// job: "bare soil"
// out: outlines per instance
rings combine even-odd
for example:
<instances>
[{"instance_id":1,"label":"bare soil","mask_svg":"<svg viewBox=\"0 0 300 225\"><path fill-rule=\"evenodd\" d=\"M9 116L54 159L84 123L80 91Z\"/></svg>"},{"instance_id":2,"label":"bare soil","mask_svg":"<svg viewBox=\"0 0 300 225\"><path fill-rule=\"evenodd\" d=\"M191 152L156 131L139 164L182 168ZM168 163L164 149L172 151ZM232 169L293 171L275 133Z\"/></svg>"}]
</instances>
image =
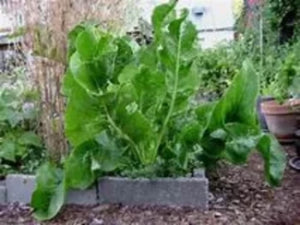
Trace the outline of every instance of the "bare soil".
<instances>
[{"instance_id":1,"label":"bare soil","mask_svg":"<svg viewBox=\"0 0 300 225\"><path fill-rule=\"evenodd\" d=\"M47 222L39 223L32 218L32 213L31 208L25 205L15 204L0 206L0 225L35 225L39 224L52 225L59 225L63 224L70 225L123 225L127 224L136 225L203 225L217 225L221 224L232 225L300 225L300 173L288 167L281 187L273 189L264 182L262 173L263 169L262 161L258 155L254 154L250 159L247 165L238 167L226 164L222 164L216 171L210 172L209 176L211 193L210 200L210 209L206 211L190 208L151 207L147 206L141 207L130 207L118 205L105 205L85 207L72 205L73 206L66 206L54 220ZM290 157L295 155L295 149L288 147L286 149Z\"/></svg>"}]
</instances>

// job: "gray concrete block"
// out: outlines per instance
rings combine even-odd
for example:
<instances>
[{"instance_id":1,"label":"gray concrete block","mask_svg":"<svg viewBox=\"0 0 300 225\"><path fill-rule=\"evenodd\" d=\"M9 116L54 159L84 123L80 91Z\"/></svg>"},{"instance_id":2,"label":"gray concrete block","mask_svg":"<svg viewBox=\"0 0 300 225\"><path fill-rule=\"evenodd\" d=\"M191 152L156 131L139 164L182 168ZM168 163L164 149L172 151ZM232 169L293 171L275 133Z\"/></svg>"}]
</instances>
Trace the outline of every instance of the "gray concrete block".
<instances>
[{"instance_id":1,"label":"gray concrete block","mask_svg":"<svg viewBox=\"0 0 300 225\"><path fill-rule=\"evenodd\" d=\"M89 188L91 189L83 190L72 190L68 192L67 197L66 203L69 204L89 205L94 205L98 203L96 193L96 188L94 187Z\"/></svg>"},{"instance_id":2,"label":"gray concrete block","mask_svg":"<svg viewBox=\"0 0 300 225\"><path fill-rule=\"evenodd\" d=\"M201 176L197 177L169 178L148 179L142 178L136 179L112 177L101 178L98 184L100 198L98 202L94 186L87 190L72 190L68 192L66 203L68 204L91 205L99 203L119 203L127 205L155 205L178 206L189 206L207 209L208 205L208 182L206 178ZM35 187L35 176L21 175L8 175L6 179L5 186L0 186L0 202L15 202L30 203L32 194Z\"/></svg>"},{"instance_id":3,"label":"gray concrete block","mask_svg":"<svg viewBox=\"0 0 300 225\"><path fill-rule=\"evenodd\" d=\"M34 190L35 186L35 176L29 175L21 175L18 174L14 175L8 175L6 178L7 199L7 202L19 202L27 204L31 202L31 196Z\"/></svg>"},{"instance_id":4,"label":"gray concrete block","mask_svg":"<svg viewBox=\"0 0 300 225\"><path fill-rule=\"evenodd\" d=\"M192 178L161 178L150 180L152 179L133 179L127 178L107 177L99 180L100 203L110 204L111 203L119 203L127 205L155 205L178 206L187 206L198 207L204 209L208 209L208 180L205 178L200 178L196 177Z\"/></svg>"},{"instance_id":5,"label":"gray concrete block","mask_svg":"<svg viewBox=\"0 0 300 225\"><path fill-rule=\"evenodd\" d=\"M6 202L6 187L1 185L0 186L0 204L5 204Z\"/></svg>"},{"instance_id":6,"label":"gray concrete block","mask_svg":"<svg viewBox=\"0 0 300 225\"><path fill-rule=\"evenodd\" d=\"M6 177L7 197L7 201L10 202L19 202L28 204L31 200L31 196L35 188L35 176L21 175L9 175ZM67 197L66 202L68 204L73 204L88 205L97 204L96 194L96 190L92 187L91 189L85 190L72 190L67 193Z\"/></svg>"}]
</instances>

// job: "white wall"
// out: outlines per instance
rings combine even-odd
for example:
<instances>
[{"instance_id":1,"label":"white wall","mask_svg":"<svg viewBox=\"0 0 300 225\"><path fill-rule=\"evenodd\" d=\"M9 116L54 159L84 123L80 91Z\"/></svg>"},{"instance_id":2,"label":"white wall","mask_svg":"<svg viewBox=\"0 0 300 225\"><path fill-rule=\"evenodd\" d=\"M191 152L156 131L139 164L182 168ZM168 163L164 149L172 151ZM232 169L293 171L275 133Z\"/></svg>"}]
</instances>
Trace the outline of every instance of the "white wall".
<instances>
[{"instance_id":1,"label":"white wall","mask_svg":"<svg viewBox=\"0 0 300 225\"><path fill-rule=\"evenodd\" d=\"M197 29L199 32L199 39L203 47L211 47L220 42L226 40L232 40L234 34L232 29L234 24L233 7L233 0L179 0L178 9L183 8L187 8L190 12L189 19L195 24ZM140 8L141 16L149 22L151 21L151 17L152 11L156 5L163 3L168 2L168 0L142 0L140 4ZM208 30L221 30L224 29L228 29L224 31L216 31L212 32ZM203 16L198 14L203 11Z\"/></svg>"}]
</instances>

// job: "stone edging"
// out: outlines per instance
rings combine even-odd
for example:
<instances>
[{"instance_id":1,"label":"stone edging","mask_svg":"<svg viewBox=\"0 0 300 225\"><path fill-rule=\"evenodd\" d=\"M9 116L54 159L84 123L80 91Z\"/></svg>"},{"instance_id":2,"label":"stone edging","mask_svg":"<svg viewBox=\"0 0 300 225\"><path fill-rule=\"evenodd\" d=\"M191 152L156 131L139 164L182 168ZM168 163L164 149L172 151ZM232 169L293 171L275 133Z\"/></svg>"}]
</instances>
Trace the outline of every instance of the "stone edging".
<instances>
[{"instance_id":1,"label":"stone edging","mask_svg":"<svg viewBox=\"0 0 300 225\"><path fill-rule=\"evenodd\" d=\"M136 179L113 177L105 177L100 179L98 183L98 188L94 186L86 190L73 190L68 192L66 203L68 204L91 205L102 203L104 204L119 203L127 205L156 205L179 206L188 206L206 209L208 208L208 181L204 176L204 172L202 171L196 173L196 177L168 178L162 178L152 179L140 178ZM19 202L27 204L30 203L31 195L35 186L35 176L15 174L16 175L8 175L5 181L0 183L0 204L15 202ZM100 192L97 194L97 188Z\"/></svg>"}]
</instances>

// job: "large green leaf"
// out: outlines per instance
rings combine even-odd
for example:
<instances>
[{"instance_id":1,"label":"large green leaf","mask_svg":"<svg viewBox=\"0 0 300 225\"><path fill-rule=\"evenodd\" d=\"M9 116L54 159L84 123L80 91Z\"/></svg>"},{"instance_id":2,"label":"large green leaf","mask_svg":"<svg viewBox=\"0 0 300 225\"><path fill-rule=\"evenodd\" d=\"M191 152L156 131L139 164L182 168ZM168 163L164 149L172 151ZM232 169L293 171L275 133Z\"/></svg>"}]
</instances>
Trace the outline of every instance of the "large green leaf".
<instances>
[{"instance_id":1,"label":"large green leaf","mask_svg":"<svg viewBox=\"0 0 300 225\"><path fill-rule=\"evenodd\" d=\"M93 152L95 152L99 150L99 146L96 141L87 141L77 147L72 151L70 156L68 158L65 163L65 169L66 185L68 189L71 188L85 189L89 187L94 182L95 178L94 172L92 170L92 158Z\"/></svg>"},{"instance_id":2,"label":"large green leaf","mask_svg":"<svg viewBox=\"0 0 300 225\"><path fill-rule=\"evenodd\" d=\"M97 95L102 93L102 89L101 88L107 83L107 79L106 74L101 71L100 73L98 66L93 62L88 62L84 61L80 58L80 54L76 51L72 56L70 62L70 71L74 77L77 82L89 93Z\"/></svg>"},{"instance_id":3,"label":"large green leaf","mask_svg":"<svg viewBox=\"0 0 300 225\"><path fill-rule=\"evenodd\" d=\"M258 91L258 78L250 62L246 60L240 73L236 75L231 85L223 97L215 104L200 107L197 109L198 119L204 128L202 139L200 142L203 148L202 159L206 164L212 164L218 160L224 158L234 163L244 163L250 153L255 147L258 135L255 108Z\"/></svg>"},{"instance_id":4,"label":"large green leaf","mask_svg":"<svg viewBox=\"0 0 300 225\"><path fill-rule=\"evenodd\" d=\"M160 5L155 8L153 13L152 16L152 24L154 29L155 39L157 41L159 41L161 38L163 30L162 32L162 30L164 26L166 23L166 19L170 13L171 13L175 6L177 1L175 0L171 0L169 3Z\"/></svg>"},{"instance_id":5,"label":"large green leaf","mask_svg":"<svg viewBox=\"0 0 300 225\"><path fill-rule=\"evenodd\" d=\"M95 150L93 153L93 161L92 170L99 170L104 172L108 172L113 171L119 166L121 160L120 159L122 155L122 150L118 148L118 147L113 139L108 135L106 131L104 131L95 137L95 139L99 145L99 149Z\"/></svg>"},{"instance_id":6,"label":"large green leaf","mask_svg":"<svg viewBox=\"0 0 300 225\"><path fill-rule=\"evenodd\" d=\"M36 180L36 187L33 193L31 201L31 206L34 211L34 217L39 220L48 220L53 218L58 212L64 203L65 193L64 175L62 170L56 167L49 163L47 163L40 167L37 173Z\"/></svg>"},{"instance_id":7,"label":"large green leaf","mask_svg":"<svg viewBox=\"0 0 300 225\"><path fill-rule=\"evenodd\" d=\"M103 116L101 113L101 102L98 98L88 95L86 91L76 82L71 74L66 74L64 81L64 93L68 95L68 101L66 110L65 115L65 129L66 135L69 140L73 146L77 146L86 141L94 138L96 134L100 133L103 129L103 123L104 121Z\"/></svg>"},{"instance_id":8,"label":"large green leaf","mask_svg":"<svg viewBox=\"0 0 300 225\"><path fill-rule=\"evenodd\" d=\"M156 113L159 111L165 99L166 93L166 87L165 78L163 74L158 71L153 71L149 69L151 68L142 67L136 75L134 76L133 83L135 89L138 97L139 106L140 110L146 114L150 118L155 118Z\"/></svg>"},{"instance_id":9,"label":"large green leaf","mask_svg":"<svg viewBox=\"0 0 300 225\"><path fill-rule=\"evenodd\" d=\"M95 176L96 172L109 172L115 170L119 166L120 160L122 153L117 146L112 138L108 135L106 131L104 131L99 134L95 136L95 140L89 140L75 148L65 163L66 184L67 188L85 189L92 185L95 180Z\"/></svg>"},{"instance_id":10,"label":"large green leaf","mask_svg":"<svg viewBox=\"0 0 300 225\"><path fill-rule=\"evenodd\" d=\"M255 112L256 101L258 94L259 88L258 81L258 77L252 65L249 61L244 61L242 69L240 73L236 75L231 85L225 94L221 99L216 106L209 127L210 130L214 130L222 126L226 123L235 122L247 124L253 126L257 123L256 110Z\"/></svg>"},{"instance_id":11,"label":"large green leaf","mask_svg":"<svg viewBox=\"0 0 300 225\"><path fill-rule=\"evenodd\" d=\"M126 38L115 38L111 35L106 33L100 32L94 26L89 26L87 29L79 34L76 40L76 52L74 52L70 60L70 71L76 80L88 93L96 95L101 95L109 83L117 81L117 76L120 72L131 60L133 52L131 46Z\"/></svg>"},{"instance_id":12,"label":"large green leaf","mask_svg":"<svg viewBox=\"0 0 300 225\"><path fill-rule=\"evenodd\" d=\"M94 26L89 26L77 36L75 45L78 52L82 60L92 60L95 55L96 55L98 46L98 38L96 35L97 30L96 29Z\"/></svg>"},{"instance_id":13,"label":"large green leaf","mask_svg":"<svg viewBox=\"0 0 300 225\"><path fill-rule=\"evenodd\" d=\"M156 153L155 147L157 135L154 131L152 124L140 111L134 109L134 107L132 104L132 110L130 107L131 105L128 105L127 109L121 112L119 112L118 117L122 119L118 123L120 128L125 135L129 137L131 147L135 150L142 164L146 164L153 163L156 157Z\"/></svg>"},{"instance_id":14,"label":"large green leaf","mask_svg":"<svg viewBox=\"0 0 300 225\"><path fill-rule=\"evenodd\" d=\"M16 145L14 141L8 139L4 139L4 141L1 145L0 143L0 158L3 158L7 160L12 161L14 162L16 157L17 152Z\"/></svg>"},{"instance_id":15,"label":"large green leaf","mask_svg":"<svg viewBox=\"0 0 300 225\"><path fill-rule=\"evenodd\" d=\"M282 148L274 136L266 134L265 134L263 135L262 135L258 143L257 148L258 150L261 154L264 160L265 164L265 176L270 185L277 186L278 186L283 176L286 164L286 156Z\"/></svg>"},{"instance_id":16,"label":"large green leaf","mask_svg":"<svg viewBox=\"0 0 300 225\"><path fill-rule=\"evenodd\" d=\"M133 55L133 50L128 40L124 38L118 38L114 43L117 47L116 57L114 59L113 63L113 68L111 78L113 82L117 82L118 77L120 73L124 68L126 66L132 61Z\"/></svg>"}]
</instances>

